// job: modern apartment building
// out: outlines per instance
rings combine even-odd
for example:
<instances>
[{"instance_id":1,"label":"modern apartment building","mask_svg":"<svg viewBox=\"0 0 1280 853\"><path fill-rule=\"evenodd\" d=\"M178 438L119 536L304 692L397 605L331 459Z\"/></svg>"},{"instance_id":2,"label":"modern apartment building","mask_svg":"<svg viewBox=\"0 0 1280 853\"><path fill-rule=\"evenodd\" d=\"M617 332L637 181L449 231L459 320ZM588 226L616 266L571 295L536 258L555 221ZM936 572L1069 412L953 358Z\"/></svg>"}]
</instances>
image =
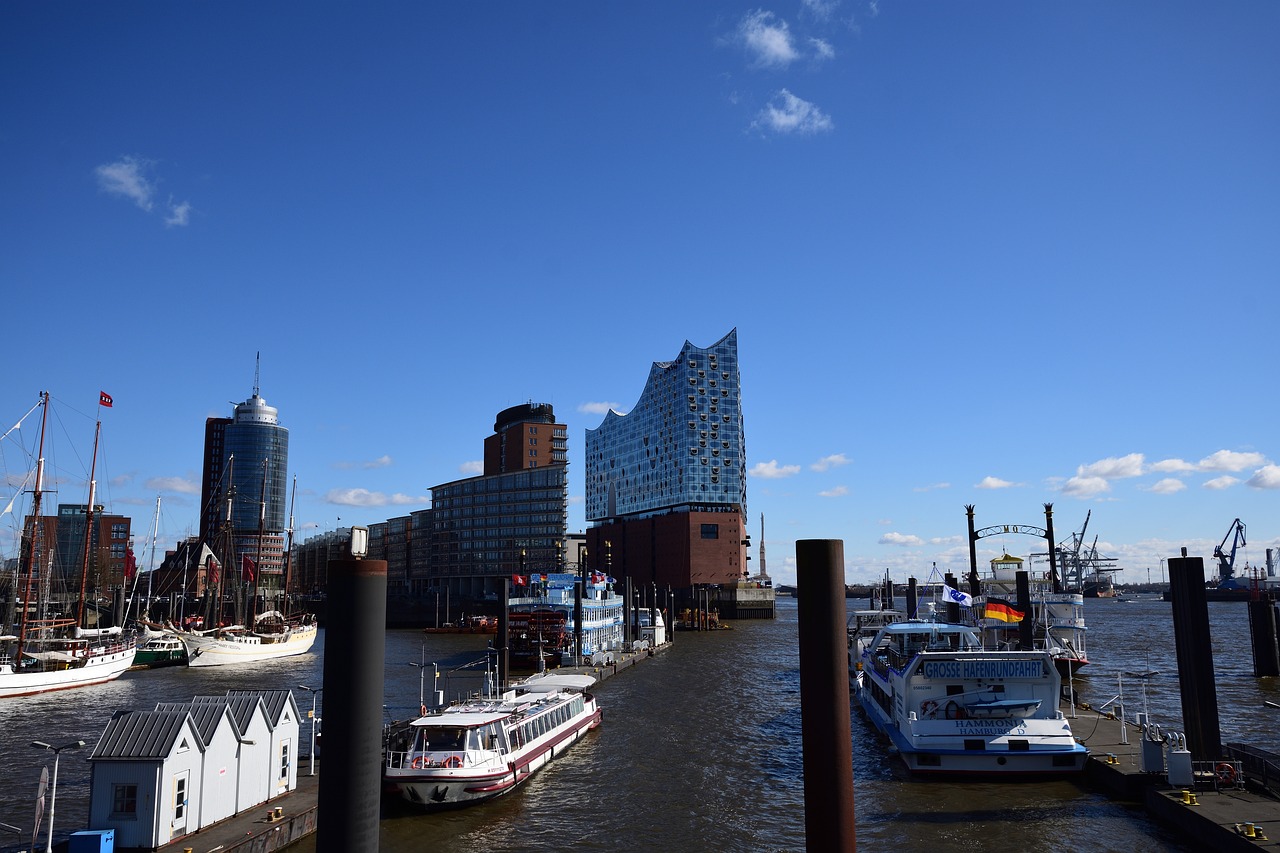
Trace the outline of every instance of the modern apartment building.
<instances>
[{"instance_id":1,"label":"modern apartment building","mask_svg":"<svg viewBox=\"0 0 1280 853\"><path fill-rule=\"evenodd\" d=\"M642 584L684 590L695 586L735 583L747 574L746 484L745 449L736 329L709 347L701 348L686 342L675 360L653 363L641 397L626 415L611 410L598 428L586 432L585 479L588 567Z\"/></svg>"}]
</instances>

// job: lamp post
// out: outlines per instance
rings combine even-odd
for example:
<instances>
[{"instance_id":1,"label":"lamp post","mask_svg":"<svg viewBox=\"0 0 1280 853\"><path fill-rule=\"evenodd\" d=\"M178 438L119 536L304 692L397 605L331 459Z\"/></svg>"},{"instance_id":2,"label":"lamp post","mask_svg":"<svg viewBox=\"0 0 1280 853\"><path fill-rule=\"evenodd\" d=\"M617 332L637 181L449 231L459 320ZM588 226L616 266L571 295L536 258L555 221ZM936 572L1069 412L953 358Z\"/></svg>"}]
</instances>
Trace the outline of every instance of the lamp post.
<instances>
[{"instance_id":1,"label":"lamp post","mask_svg":"<svg viewBox=\"0 0 1280 853\"><path fill-rule=\"evenodd\" d=\"M31 746L53 752L55 757L49 805L49 817L46 853L52 853L53 847L52 840L53 836L59 761L61 751L68 749L76 749L83 748L87 743L82 740L78 740L56 747L41 741L32 741Z\"/></svg>"},{"instance_id":2,"label":"lamp post","mask_svg":"<svg viewBox=\"0 0 1280 853\"><path fill-rule=\"evenodd\" d=\"M309 775L315 776L315 745L317 716L316 715L316 706L317 694L324 688L314 688L304 685L298 685L299 689L309 692L312 696L312 707L310 713L310 718L311 722L310 729L310 759Z\"/></svg>"}]
</instances>

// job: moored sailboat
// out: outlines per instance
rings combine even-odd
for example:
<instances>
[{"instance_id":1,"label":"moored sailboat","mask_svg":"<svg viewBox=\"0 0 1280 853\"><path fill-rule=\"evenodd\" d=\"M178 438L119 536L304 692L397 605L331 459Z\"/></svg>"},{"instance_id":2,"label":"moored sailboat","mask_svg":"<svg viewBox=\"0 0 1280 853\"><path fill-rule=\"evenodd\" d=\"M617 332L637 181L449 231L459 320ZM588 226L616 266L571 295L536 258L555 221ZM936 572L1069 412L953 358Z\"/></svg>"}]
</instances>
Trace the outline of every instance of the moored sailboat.
<instances>
[{"instance_id":1,"label":"moored sailboat","mask_svg":"<svg viewBox=\"0 0 1280 853\"><path fill-rule=\"evenodd\" d=\"M9 612L21 611L6 620L6 628L12 626L14 632L0 631L0 699L100 684L117 678L131 666L136 654L135 642L118 627L84 628L88 559L93 537L92 522L95 494L94 470L90 469L88 511L85 527L85 549L74 619L53 610L53 547L41 513L45 467L44 450L49 400L49 392L41 392L39 402L22 419L39 407L42 411L39 443L35 461L31 511L24 521L19 565L8 593ZM93 467L96 461L101 422L95 428ZM99 405L110 405L110 398L103 393ZM4 512L13 508L12 500Z\"/></svg>"}]
</instances>

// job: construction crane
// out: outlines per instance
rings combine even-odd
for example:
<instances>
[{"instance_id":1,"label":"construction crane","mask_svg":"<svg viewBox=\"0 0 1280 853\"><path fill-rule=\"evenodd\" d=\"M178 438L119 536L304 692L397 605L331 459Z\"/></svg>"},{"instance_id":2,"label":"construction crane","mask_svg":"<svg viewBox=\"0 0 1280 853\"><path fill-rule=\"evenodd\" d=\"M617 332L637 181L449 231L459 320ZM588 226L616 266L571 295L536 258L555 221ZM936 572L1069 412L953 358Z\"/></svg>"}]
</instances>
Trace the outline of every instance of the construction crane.
<instances>
[{"instance_id":1,"label":"construction crane","mask_svg":"<svg viewBox=\"0 0 1280 853\"><path fill-rule=\"evenodd\" d=\"M1214 557L1218 560L1219 580L1219 587L1232 587L1237 586L1232 580L1234 574L1234 570L1237 548L1247 545L1245 538L1245 525L1236 517L1229 528L1221 544L1214 548ZM1223 553L1229 539L1231 541L1230 554Z\"/></svg>"}]
</instances>

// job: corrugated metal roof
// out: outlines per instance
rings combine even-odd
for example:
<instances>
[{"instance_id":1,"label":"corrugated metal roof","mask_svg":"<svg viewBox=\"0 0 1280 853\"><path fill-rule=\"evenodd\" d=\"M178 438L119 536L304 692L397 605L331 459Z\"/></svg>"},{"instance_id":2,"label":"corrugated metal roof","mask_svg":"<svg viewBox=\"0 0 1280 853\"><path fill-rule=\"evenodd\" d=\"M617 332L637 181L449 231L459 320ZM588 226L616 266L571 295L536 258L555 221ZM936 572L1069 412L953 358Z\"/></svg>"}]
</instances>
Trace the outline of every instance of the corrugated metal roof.
<instances>
[{"instance_id":1,"label":"corrugated metal roof","mask_svg":"<svg viewBox=\"0 0 1280 853\"><path fill-rule=\"evenodd\" d=\"M195 701L184 703L158 703L155 711L170 711L183 710L191 714L194 723L202 738L206 744L210 743L222 718L227 715L228 705L224 697L197 697L197 699L208 699L217 701ZM231 723L237 739L243 739L242 732L232 716Z\"/></svg>"},{"instance_id":2,"label":"corrugated metal roof","mask_svg":"<svg viewBox=\"0 0 1280 853\"><path fill-rule=\"evenodd\" d=\"M91 755L90 760L106 758L148 760L162 759L171 753L178 739L188 732L193 742L189 745L204 752L205 745L194 726L188 727L189 713L184 710L167 710L163 711L123 711L115 713Z\"/></svg>"},{"instance_id":3,"label":"corrugated metal roof","mask_svg":"<svg viewBox=\"0 0 1280 853\"><path fill-rule=\"evenodd\" d=\"M268 719L273 728L280 721L282 712L288 703L292 694L290 690L272 690L248 691L228 690L227 697L234 698L243 695L260 697L264 704Z\"/></svg>"}]
</instances>

